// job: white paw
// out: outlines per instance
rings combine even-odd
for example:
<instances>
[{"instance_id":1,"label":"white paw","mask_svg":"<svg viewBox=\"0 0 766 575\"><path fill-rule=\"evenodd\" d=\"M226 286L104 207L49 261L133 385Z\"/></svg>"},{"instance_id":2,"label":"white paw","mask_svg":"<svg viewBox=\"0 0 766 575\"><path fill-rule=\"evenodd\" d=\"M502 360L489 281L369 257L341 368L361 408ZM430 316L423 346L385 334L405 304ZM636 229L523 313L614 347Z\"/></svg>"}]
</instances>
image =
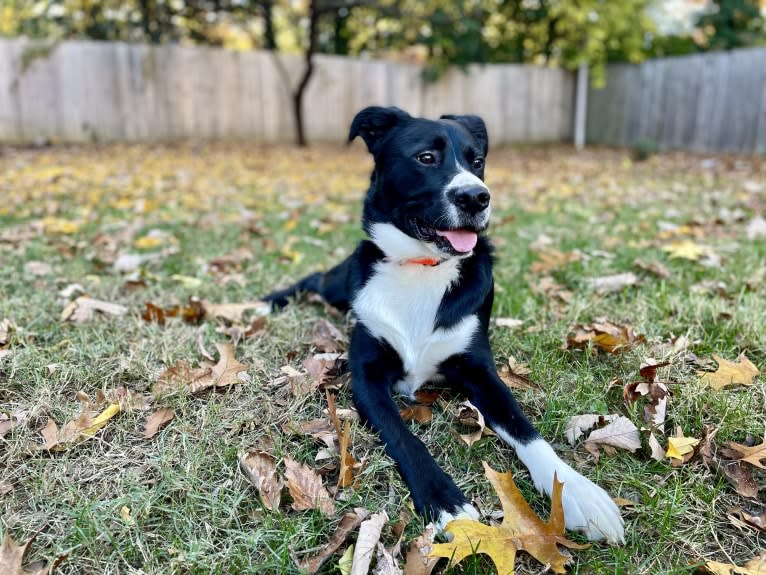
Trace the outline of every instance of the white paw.
<instances>
[{"instance_id":1,"label":"white paw","mask_svg":"<svg viewBox=\"0 0 766 575\"><path fill-rule=\"evenodd\" d=\"M621 544L625 542L624 535L624 522L618 507L606 491L564 463L564 466L557 466L557 474L558 480L564 483L562 498L566 529L583 532L590 540L595 541L604 539L608 542L614 544Z\"/></svg>"},{"instance_id":2,"label":"white paw","mask_svg":"<svg viewBox=\"0 0 766 575\"><path fill-rule=\"evenodd\" d=\"M448 523L456 519L468 519L479 520L479 512L470 503L466 503L461 506L455 508L450 512L444 510L440 512L436 525L438 533L442 534L451 540L451 535L443 531Z\"/></svg>"}]
</instances>

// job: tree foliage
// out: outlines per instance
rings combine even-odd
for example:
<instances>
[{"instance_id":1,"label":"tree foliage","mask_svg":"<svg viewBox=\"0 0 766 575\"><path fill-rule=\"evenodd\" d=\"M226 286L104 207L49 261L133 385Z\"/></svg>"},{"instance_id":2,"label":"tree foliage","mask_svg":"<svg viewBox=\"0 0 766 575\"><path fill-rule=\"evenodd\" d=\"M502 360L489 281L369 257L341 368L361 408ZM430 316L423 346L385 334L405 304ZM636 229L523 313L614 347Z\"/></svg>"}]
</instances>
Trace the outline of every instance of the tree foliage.
<instances>
[{"instance_id":1,"label":"tree foliage","mask_svg":"<svg viewBox=\"0 0 766 575\"><path fill-rule=\"evenodd\" d=\"M704 41L701 48L711 50L729 50L766 42L766 23L760 9L758 0L713 0L712 10L702 13L697 20L697 26L703 34Z\"/></svg>"}]
</instances>

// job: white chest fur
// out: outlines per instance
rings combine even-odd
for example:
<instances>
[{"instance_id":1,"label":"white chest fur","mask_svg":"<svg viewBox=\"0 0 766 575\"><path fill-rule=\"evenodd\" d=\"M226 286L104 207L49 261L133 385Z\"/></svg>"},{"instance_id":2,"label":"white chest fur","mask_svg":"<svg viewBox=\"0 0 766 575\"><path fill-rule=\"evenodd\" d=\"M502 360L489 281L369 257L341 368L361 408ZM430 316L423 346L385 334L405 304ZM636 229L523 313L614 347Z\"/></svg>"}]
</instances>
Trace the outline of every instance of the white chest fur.
<instances>
[{"instance_id":1,"label":"white chest fur","mask_svg":"<svg viewBox=\"0 0 766 575\"><path fill-rule=\"evenodd\" d=\"M375 264L374 273L353 301L353 311L376 338L385 340L398 354L403 364L405 376L394 388L399 392L412 396L420 386L434 377L439 364L452 355L463 352L469 345L479 323L476 315L467 316L450 329L434 329L435 320L442 298L459 274L459 260L447 260L434 268L415 264L403 264L393 261L382 261Z\"/></svg>"}]
</instances>

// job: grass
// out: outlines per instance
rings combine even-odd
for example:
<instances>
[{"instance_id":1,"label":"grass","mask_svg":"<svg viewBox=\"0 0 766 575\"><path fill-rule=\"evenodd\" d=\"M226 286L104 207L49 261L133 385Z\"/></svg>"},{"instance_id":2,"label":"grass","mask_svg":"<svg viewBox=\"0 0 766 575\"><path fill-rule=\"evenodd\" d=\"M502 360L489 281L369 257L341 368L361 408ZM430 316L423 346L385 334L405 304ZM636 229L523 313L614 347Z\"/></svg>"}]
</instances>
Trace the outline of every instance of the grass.
<instances>
[{"instance_id":1,"label":"grass","mask_svg":"<svg viewBox=\"0 0 766 575\"><path fill-rule=\"evenodd\" d=\"M300 400L271 384L286 363L300 370L317 318L326 317L344 329L347 323L314 304L295 306L269 319L264 330L237 345L236 357L248 364L252 382L197 396L178 394L161 403L175 408L175 419L150 441L141 437L146 411L123 411L92 439L60 453L33 450L49 417L61 424L79 414L78 389L90 395L122 386L141 393L150 389L162 369L179 360L200 361L199 338L208 349L225 338L210 321L198 327L171 320L164 328L140 319L145 301L166 306L196 296L216 302L246 301L341 259L361 237L357 219L371 164L359 145L346 149L319 147L306 151L235 144L171 147L130 146L5 150L0 159L0 315L17 325L0 366L0 413L26 412L26 420L0 440L0 531L21 542L38 533L27 560L67 556L58 573L294 573L293 557L324 544L338 523L315 512L267 511L237 468L237 454L256 447L314 465L315 441L283 432L283 423L324 417L325 397L320 391ZM624 511L627 543L622 547L597 546L575 553L572 574L687 573L709 558L740 565L766 547L764 535L732 525L725 515L731 507L758 505L736 494L730 484L696 460L679 467L650 459L647 445L634 454L623 451L594 460L580 444L570 448L562 434L568 416L585 413L620 413L641 424L641 406L626 407L619 382L635 380L642 358L668 356L667 341L684 334L699 359L715 353L732 360L742 351L761 369L766 365L766 240L745 238L746 223L766 207L766 159L667 154L632 164L626 151L594 150L578 154L567 148L502 149L491 154L487 175L494 195L493 238L497 247L495 315L525 319L522 329L492 329L492 340L498 364L511 356L528 363L540 388L516 393L529 416L568 461L615 495L638 502ZM693 365L678 353L660 375L671 384L667 427L698 438L705 424L719 427L717 442L760 440L766 418L766 386L762 375L752 387L714 391L701 387ZM517 482L537 512L546 514L549 502L534 491L526 471L496 438L485 438L470 450L451 435L458 398L444 397L430 426L411 426L479 508L489 512L500 507L482 473L481 462L516 471ZM406 489L372 434L358 424L353 427L352 453L365 464L355 489L346 490L338 511L360 506L395 517L411 506ZM570 325L602 317L631 324L647 343L618 355L560 349ZM568 305L534 291L541 275L529 271L538 254L531 246L543 234L559 250L579 250L586 256L551 273L573 295ZM128 306L129 314L79 325L58 320L66 301L57 292L76 282L91 296ZM143 266L143 287L131 290L110 263L119 252L143 252L132 243L155 228L173 235L148 252L173 251ZM721 259L712 266L667 256L662 245L685 237L710 247ZM617 294L595 295L587 279L627 270L640 274L640 284ZM253 257L216 274L208 262L242 247ZM480 555L451 570L455 573L492 573L491 563ZM634 259L666 264L671 276L662 279L634 268ZM50 263L51 274L34 276L24 266L32 260ZM542 568L522 554L517 573L540 573ZM423 531L417 518L406 529L405 542ZM351 407L349 390L342 387L337 403ZM723 282L724 289L705 289L703 282ZM338 472L330 470L325 480L332 485ZM322 572L334 573L337 556Z\"/></svg>"}]
</instances>

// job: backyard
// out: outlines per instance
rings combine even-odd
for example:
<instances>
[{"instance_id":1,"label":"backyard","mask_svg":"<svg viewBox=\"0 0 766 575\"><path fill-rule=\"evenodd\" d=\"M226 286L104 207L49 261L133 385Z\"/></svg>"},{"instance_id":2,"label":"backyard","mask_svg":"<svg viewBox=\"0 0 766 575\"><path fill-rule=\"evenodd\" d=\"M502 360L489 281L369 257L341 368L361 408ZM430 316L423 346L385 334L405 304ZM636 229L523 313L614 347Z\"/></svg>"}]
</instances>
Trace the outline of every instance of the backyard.
<instances>
[{"instance_id":1,"label":"backyard","mask_svg":"<svg viewBox=\"0 0 766 575\"><path fill-rule=\"evenodd\" d=\"M293 573L326 545L344 513L357 508L388 513L380 543L395 548L403 528L398 563L403 567L410 543L424 532L424 521L413 514L407 490L376 438L355 419L342 357L351 320L313 299L263 318L257 297L341 260L363 236L358 220L372 162L361 145L302 148L233 144L133 145L0 149L0 530L20 544L35 536L24 561L61 560L55 573ZM493 193L492 238L496 248L494 325L491 334L496 362L528 415L564 459L619 499L626 526L625 546L599 544L572 552L571 574L691 573L710 560L731 565L713 574L743 566L766 548L762 461L766 411L766 157L665 153L639 161L627 151L554 147L507 147L489 152L486 179ZM500 471L513 470L521 492L540 516L547 517L550 501L537 493L512 451L493 435L460 438L477 430L460 398L438 388L411 427L491 524L498 521L499 500L484 475L482 461ZM263 453L281 478L294 460L315 470L332 497L333 510L298 509L286 486L269 506L240 469L239 458L249 452ZM568 419L582 414L622 415L635 425L640 446L628 449L565 436ZM491 573L492 560L480 554L446 573ZM542 573L545 567L522 552L515 563L517 574ZM336 574L339 559L356 537L353 531L319 571ZM340 452L352 458L352 481L339 488ZM347 437L332 425L327 403L334 398ZM674 436L689 448L672 458L664 453ZM161 409L165 422L145 431L146 420ZM659 363L655 377L638 371L646 363ZM632 383L643 381L649 392L643 397ZM445 572L446 559L433 572Z\"/></svg>"}]
</instances>

